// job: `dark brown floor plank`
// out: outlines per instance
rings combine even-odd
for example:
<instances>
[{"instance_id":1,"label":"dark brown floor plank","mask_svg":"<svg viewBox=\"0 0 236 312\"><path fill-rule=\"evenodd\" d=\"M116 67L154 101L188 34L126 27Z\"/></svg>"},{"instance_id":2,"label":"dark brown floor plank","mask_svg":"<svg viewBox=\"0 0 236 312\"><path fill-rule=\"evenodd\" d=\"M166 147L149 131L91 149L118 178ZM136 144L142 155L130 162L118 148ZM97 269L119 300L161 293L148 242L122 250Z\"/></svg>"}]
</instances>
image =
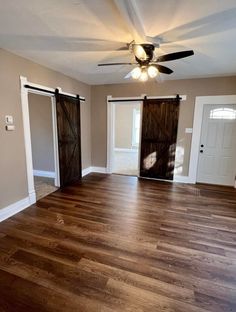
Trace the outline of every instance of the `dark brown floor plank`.
<instances>
[{"instance_id":1,"label":"dark brown floor plank","mask_svg":"<svg viewBox=\"0 0 236 312\"><path fill-rule=\"evenodd\" d=\"M236 190L232 188L208 185L189 185L142 180L131 177L114 175L90 174L84 178L82 182L58 191L40 200L31 207L0 224L0 283L5 286L0 288L0 311L99 311L103 312L120 311L197 312L232 312L236 310Z\"/></svg>"}]
</instances>

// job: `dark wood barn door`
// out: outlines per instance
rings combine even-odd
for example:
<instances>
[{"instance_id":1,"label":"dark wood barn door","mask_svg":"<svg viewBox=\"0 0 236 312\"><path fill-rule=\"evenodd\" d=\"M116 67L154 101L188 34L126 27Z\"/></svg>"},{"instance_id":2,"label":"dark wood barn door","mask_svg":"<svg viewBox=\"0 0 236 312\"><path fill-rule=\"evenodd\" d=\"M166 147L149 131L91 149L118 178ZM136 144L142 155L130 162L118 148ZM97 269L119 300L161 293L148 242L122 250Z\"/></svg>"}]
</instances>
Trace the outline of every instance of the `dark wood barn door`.
<instances>
[{"instance_id":1,"label":"dark wood barn door","mask_svg":"<svg viewBox=\"0 0 236 312\"><path fill-rule=\"evenodd\" d=\"M143 177L169 180L173 180L174 172L177 134L179 110L179 97L175 99L145 99L143 105L142 131L141 140L140 170L140 176Z\"/></svg>"},{"instance_id":2,"label":"dark wood barn door","mask_svg":"<svg viewBox=\"0 0 236 312\"><path fill-rule=\"evenodd\" d=\"M81 179L81 145L80 122L80 103L79 98L75 98L71 97L61 94L57 93L56 96L57 125L58 137L59 162L60 172L60 186L62 187L69 184Z\"/></svg>"}]
</instances>

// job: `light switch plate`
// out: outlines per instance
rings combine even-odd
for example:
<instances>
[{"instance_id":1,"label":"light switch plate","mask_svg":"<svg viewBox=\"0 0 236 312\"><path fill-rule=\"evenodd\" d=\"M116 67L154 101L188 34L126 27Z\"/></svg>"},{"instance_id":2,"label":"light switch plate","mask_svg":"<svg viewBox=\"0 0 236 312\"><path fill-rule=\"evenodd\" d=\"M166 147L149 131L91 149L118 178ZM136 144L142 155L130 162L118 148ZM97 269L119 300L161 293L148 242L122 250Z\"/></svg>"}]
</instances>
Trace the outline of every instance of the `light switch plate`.
<instances>
[{"instance_id":1,"label":"light switch plate","mask_svg":"<svg viewBox=\"0 0 236 312\"><path fill-rule=\"evenodd\" d=\"M15 126L13 125L6 125L6 130L9 131L14 131L15 130Z\"/></svg>"},{"instance_id":2,"label":"light switch plate","mask_svg":"<svg viewBox=\"0 0 236 312\"><path fill-rule=\"evenodd\" d=\"M193 130L192 128L185 128L185 133L187 133L192 134Z\"/></svg>"},{"instance_id":3,"label":"light switch plate","mask_svg":"<svg viewBox=\"0 0 236 312\"><path fill-rule=\"evenodd\" d=\"M7 115L6 114L5 119L6 124L13 124L13 116L9 115Z\"/></svg>"}]
</instances>

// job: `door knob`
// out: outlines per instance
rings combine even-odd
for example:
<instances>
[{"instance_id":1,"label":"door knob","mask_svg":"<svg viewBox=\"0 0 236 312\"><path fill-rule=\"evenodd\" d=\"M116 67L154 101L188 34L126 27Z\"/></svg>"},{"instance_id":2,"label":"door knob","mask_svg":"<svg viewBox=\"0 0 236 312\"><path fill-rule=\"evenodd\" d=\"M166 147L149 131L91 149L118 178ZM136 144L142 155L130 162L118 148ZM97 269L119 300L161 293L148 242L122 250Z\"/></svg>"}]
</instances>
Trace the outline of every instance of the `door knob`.
<instances>
[{"instance_id":1,"label":"door knob","mask_svg":"<svg viewBox=\"0 0 236 312\"><path fill-rule=\"evenodd\" d=\"M203 143L202 145L201 143L201 147L204 147Z\"/></svg>"},{"instance_id":2,"label":"door knob","mask_svg":"<svg viewBox=\"0 0 236 312\"><path fill-rule=\"evenodd\" d=\"M200 150L200 153L203 153L203 150Z\"/></svg>"}]
</instances>

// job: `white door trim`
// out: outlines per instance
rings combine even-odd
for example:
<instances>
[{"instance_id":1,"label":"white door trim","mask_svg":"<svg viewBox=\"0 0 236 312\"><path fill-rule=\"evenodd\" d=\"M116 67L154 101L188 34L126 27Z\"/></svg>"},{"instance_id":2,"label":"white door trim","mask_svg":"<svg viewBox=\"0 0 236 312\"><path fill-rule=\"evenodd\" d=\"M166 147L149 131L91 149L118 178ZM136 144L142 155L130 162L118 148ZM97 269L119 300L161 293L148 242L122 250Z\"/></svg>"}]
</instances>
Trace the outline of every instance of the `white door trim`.
<instances>
[{"instance_id":1,"label":"white door trim","mask_svg":"<svg viewBox=\"0 0 236 312\"><path fill-rule=\"evenodd\" d=\"M53 141L54 159L54 166L55 176L54 180L55 186L60 187L60 177L59 160L58 141L58 135L57 124L56 105L56 100L55 96L52 96L51 99L52 118L53 136Z\"/></svg>"},{"instance_id":2,"label":"white door trim","mask_svg":"<svg viewBox=\"0 0 236 312\"><path fill-rule=\"evenodd\" d=\"M204 105L209 105L216 104L214 105L226 104L224 105L231 104L236 104L236 95L223 95L219 96L200 96L196 97L195 104L194 116L193 127L193 132L192 137L190 157L189 174L189 179L192 183L196 183L197 181L198 157L199 159L199 150L201 134L202 122Z\"/></svg>"},{"instance_id":3,"label":"white door trim","mask_svg":"<svg viewBox=\"0 0 236 312\"><path fill-rule=\"evenodd\" d=\"M114 115L113 103L108 101L112 99L112 96L107 96L107 173L112 173L112 162L113 156L112 158L114 146Z\"/></svg>"},{"instance_id":4,"label":"white door trim","mask_svg":"<svg viewBox=\"0 0 236 312\"><path fill-rule=\"evenodd\" d=\"M20 76L21 92L21 101L23 121L24 137L24 141L26 157L27 180L28 186L28 192L31 204L36 202L36 196L34 186L33 164L32 157L32 149L31 138L30 125L29 110L28 93L32 93L51 97L52 109L53 134L54 161L55 169L55 186L60 186L59 164L58 149L57 133L56 112L56 106L55 95L46 92L30 89L25 87L25 85L43 89L45 90L54 92L56 90L51 88L29 82L26 77Z\"/></svg>"}]
</instances>

